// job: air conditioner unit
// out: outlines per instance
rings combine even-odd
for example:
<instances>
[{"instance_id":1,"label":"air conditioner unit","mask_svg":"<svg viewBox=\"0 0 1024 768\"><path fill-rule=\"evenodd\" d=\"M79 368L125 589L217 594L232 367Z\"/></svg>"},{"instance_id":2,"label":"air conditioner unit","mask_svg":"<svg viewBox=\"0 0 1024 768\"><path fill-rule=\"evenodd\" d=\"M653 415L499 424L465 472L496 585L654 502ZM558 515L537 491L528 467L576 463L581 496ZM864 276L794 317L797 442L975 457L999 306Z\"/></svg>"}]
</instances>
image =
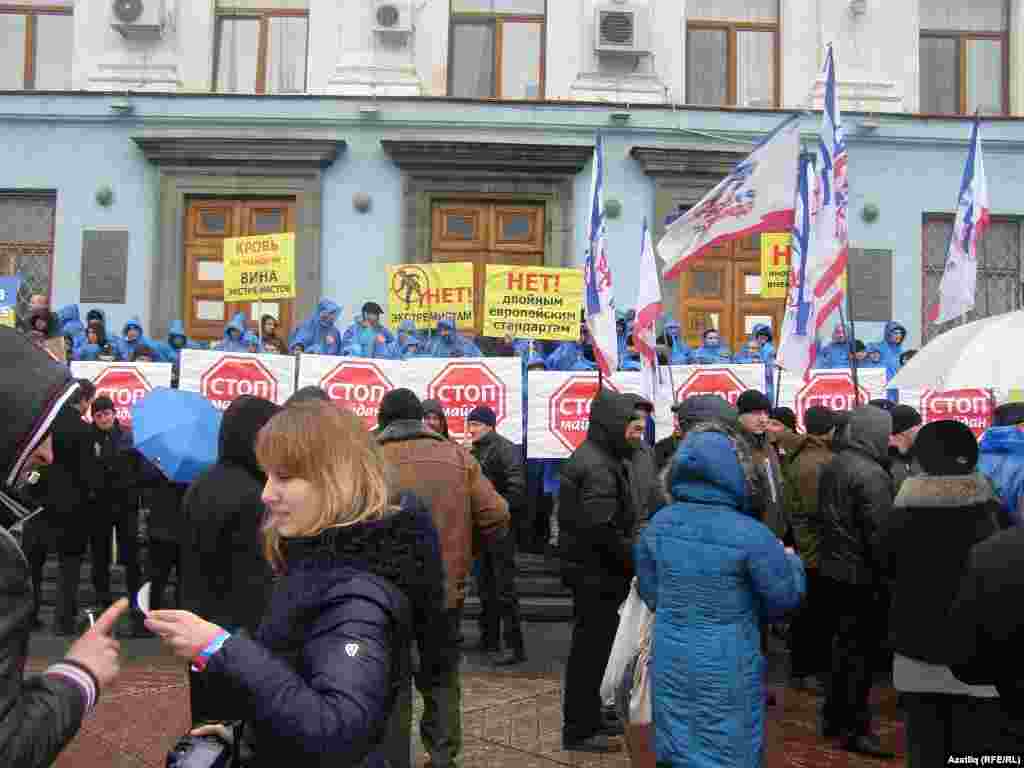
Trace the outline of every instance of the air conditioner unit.
<instances>
[{"instance_id":1,"label":"air conditioner unit","mask_svg":"<svg viewBox=\"0 0 1024 768\"><path fill-rule=\"evenodd\" d=\"M160 39L163 35L166 20L164 0L111 0L111 26L128 39L143 40L151 40Z\"/></svg>"},{"instance_id":2,"label":"air conditioner unit","mask_svg":"<svg viewBox=\"0 0 1024 768\"><path fill-rule=\"evenodd\" d=\"M622 54L634 56L649 55L650 51L649 34L649 10L645 7L632 7L621 4L598 5L595 9L595 51L600 54Z\"/></svg>"},{"instance_id":3,"label":"air conditioner unit","mask_svg":"<svg viewBox=\"0 0 1024 768\"><path fill-rule=\"evenodd\" d=\"M412 23L411 4L410 0L374 0L374 32L386 35L408 35L412 30Z\"/></svg>"}]
</instances>

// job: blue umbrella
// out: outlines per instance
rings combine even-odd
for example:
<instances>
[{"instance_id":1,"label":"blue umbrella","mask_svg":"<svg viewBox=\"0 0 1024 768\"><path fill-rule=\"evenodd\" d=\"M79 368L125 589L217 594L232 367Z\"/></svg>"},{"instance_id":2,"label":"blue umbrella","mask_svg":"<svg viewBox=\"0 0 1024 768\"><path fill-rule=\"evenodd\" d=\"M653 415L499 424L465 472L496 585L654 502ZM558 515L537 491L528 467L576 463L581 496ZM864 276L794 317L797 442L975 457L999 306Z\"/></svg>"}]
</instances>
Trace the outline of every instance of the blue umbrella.
<instances>
[{"instance_id":1,"label":"blue umbrella","mask_svg":"<svg viewBox=\"0 0 1024 768\"><path fill-rule=\"evenodd\" d=\"M163 473L171 481L177 483L190 483L218 459L218 441L222 415L210 402L197 393L160 387L153 390L132 407L134 447Z\"/></svg>"}]
</instances>

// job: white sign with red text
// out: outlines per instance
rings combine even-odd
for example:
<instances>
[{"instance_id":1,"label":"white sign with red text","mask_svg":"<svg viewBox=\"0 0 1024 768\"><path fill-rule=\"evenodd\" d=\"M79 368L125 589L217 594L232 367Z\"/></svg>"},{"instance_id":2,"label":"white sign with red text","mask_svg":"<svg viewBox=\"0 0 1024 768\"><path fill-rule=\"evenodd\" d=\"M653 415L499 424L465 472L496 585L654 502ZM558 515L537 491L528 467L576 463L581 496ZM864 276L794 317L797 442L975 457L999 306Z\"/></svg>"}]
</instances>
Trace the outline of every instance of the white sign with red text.
<instances>
[{"instance_id":1,"label":"white sign with red text","mask_svg":"<svg viewBox=\"0 0 1024 768\"><path fill-rule=\"evenodd\" d=\"M528 458L555 459L567 458L585 440L589 424L590 406L598 386L597 372L530 372L527 386L529 395L527 432ZM659 440L669 436L674 429L672 411L672 386L676 387L676 402L694 395L711 394L719 395L734 404L742 392L748 389L764 390L764 365L683 366L661 367L661 388L662 395L655 404L655 438ZM607 388L622 393L643 394L644 388L640 372L618 372L604 381Z\"/></svg>"},{"instance_id":2,"label":"white sign with red text","mask_svg":"<svg viewBox=\"0 0 1024 768\"><path fill-rule=\"evenodd\" d=\"M921 415L925 424L946 420L955 420L966 424L979 439L984 431L991 426L995 408L1006 400L1004 391L977 388L946 391L918 390L899 390L899 401L917 409Z\"/></svg>"},{"instance_id":3,"label":"white sign with red text","mask_svg":"<svg viewBox=\"0 0 1024 768\"><path fill-rule=\"evenodd\" d=\"M477 405L487 405L496 413L496 431L517 444L522 443L522 377L521 360L517 357L466 358L447 359L425 358L402 361L303 354L299 362L298 387L320 386L333 401L341 403L363 419L368 429L376 428L381 400L390 390L407 387L422 399L439 399L446 415L450 436L462 442L467 438L466 418Z\"/></svg>"},{"instance_id":4,"label":"white sign with red text","mask_svg":"<svg viewBox=\"0 0 1024 768\"><path fill-rule=\"evenodd\" d=\"M806 380L800 376L784 372L780 379L779 405L793 409L797 416L798 425L802 430L806 411L815 406L826 407L836 411L850 411L858 404L865 405L872 399L886 399L886 371L883 367L857 370L857 382L859 390L859 398L855 398L852 375L850 369L813 369Z\"/></svg>"},{"instance_id":5,"label":"white sign with red text","mask_svg":"<svg viewBox=\"0 0 1024 768\"><path fill-rule=\"evenodd\" d=\"M208 399L214 406L223 411L237 398L244 395L256 396L281 405L294 393L296 363L294 357L285 355L259 354L183 349L181 353L179 389L198 392Z\"/></svg>"},{"instance_id":6,"label":"white sign with red text","mask_svg":"<svg viewBox=\"0 0 1024 768\"><path fill-rule=\"evenodd\" d=\"M171 387L171 363L117 363L94 361L72 361L70 370L73 377L90 380L96 386L96 395L109 397L113 401L118 421L124 427L131 427L131 407L144 398L147 393L157 387ZM91 420L91 414L86 414L86 420Z\"/></svg>"}]
</instances>

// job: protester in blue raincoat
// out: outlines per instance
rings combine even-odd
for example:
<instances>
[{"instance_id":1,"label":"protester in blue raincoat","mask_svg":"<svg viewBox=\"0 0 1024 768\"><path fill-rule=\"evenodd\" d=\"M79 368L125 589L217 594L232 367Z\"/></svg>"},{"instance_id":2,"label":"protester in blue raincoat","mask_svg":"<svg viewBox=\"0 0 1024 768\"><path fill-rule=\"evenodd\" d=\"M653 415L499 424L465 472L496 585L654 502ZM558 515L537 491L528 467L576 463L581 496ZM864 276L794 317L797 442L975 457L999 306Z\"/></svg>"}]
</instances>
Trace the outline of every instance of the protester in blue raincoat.
<instances>
[{"instance_id":1,"label":"protester in blue raincoat","mask_svg":"<svg viewBox=\"0 0 1024 768\"><path fill-rule=\"evenodd\" d=\"M180 363L180 353L182 349L200 349L201 345L188 339L182 320L174 320L170 325L166 341L156 343L155 350L160 356L162 361L171 363L176 366Z\"/></svg>"},{"instance_id":2,"label":"protester in blue raincoat","mask_svg":"<svg viewBox=\"0 0 1024 768\"><path fill-rule=\"evenodd\" d=\"M249 348L244 338L247 332L245 324L245 314L239 311L225 327L222 341L217 344L212 348L216 351L233 352L248 352Z\"/></svg>"},{"instance_id":3,"label":"protester in blue raincoat","mask_svg":"<svg viewBox=\"0 0 1024 768\"><path fill-rule=\"evenodd\" d=\"M561 342L546 359L546 365L549 370L558 371L590 371L597 370L591 337L585 325L581 325L580 342Z\"/></svg>"},{"instance_id":4,"label":"protester in blue raincoat","mask_svg":"<svg viewBox=\"0 0 1024 768\"><path fill-rule=\"evenodd\" d=\"M684 365L689 364L691 360L692 352L681 335L681 327L678 321L671 319L664 324L663 336L660 341L669 348L669 357L668 362L672 365Z\"/></svg>"},{"instance_id":5,"label":"protester in blue raincoat","mask_svg":"<svg viewBox=\"0 0 1024 768\"><path fill-rule=\"evenodd\" d=\"M420 339L413 335L409 335L404 345L398 354L395 359L409 360L419 357L424 356L423 345Z\"/></svg>"},{"instance_id":6,"label":"protester in blue raincoat","mask_svg":"<svg viewBox=\"0 0 1024 768\"><path fill-rule=\"evenodd\" d=\"M73 356L78 353L82 346L86 343L85 328L80 318L79 307L76 303L58 309L57 316L61 334L71 339L70 350Z\"/></svg>"},{"instance_id":7,"label":"protester in blue raincoat","mask_svg":"<svg viewBox=\"0 0 1024 768\"><path fill-rule=\"evenodd\" d=\"M482 353L476 345L457 332L453 321L446 318L439 320L434 334L427 346L426 357L444 358L457 357L481 357Z\"/></svg>"},{"instance_id":8,"label":"protester in blue raincoat","mask_svg":"<svg viewBox=\"0 0 1024 768\"><path fill-rule=\"evenodd\" d=\"M763 324L757 324L753 329L751 337L758 341L760 358L758 362L762 362L767 366L773 365L775 361L776 351L773 342L773 335L770 326Z\"/></svg>"},{"instance_id":9,"label":"protester in blue raincoat","mask_svg":"<svg viewBox=\"0 0 1024 768\"><path fill-rule=\"evenodd\" d=\"M757 364L762 363L761 350L760 346L756 339L746 341L740 350L733 358L733 362L737 364Z\"/></svg>"},{"instance_id":10,"label":"protester in blue raincoat","mask_svg":"<svg viewBox=\"0 0 1024 768\"><path fill-rule=\"evenodd\" d=\"M261 342L257 333L250 330L247 330L243 336L243 342L246 346L248 352L255 353L260 353L263 351Z\"/></svg>"},{"instance_id":11,"label":"protester in blue raincoat","mask_svg":"<svg viewBox=\"0 0 1024 768\"><path fill-rule=\"evenodd\" d=\"M342 308L336 303L328 299L322 299L311 316L295 329L289 337L289 350L293 350L296 344L300 344L305 352L312 353L314 345L319 350L316 354L338 355L342 354L342 335L336 324Z\"/></svg>"},{"instance_id":12,"label":"protester in blue raincoat","mask_svg":"<svg viewBox=\"0 0 1024 768\"><path fill-rule=\"evenodd\" d=\"M1024 526L1024 403L1008 403L998 407L995 412L992 427L983 433L979 447L978 470L992 482L998 496L1007 521L1016 526Z\"/></svg>"},{"instance_id":13,"label":"protester in blue raincoat","mask_svg":"<svg viewBox=\"0 0 1024 768\"><path fill-rule=\"evenodd\" d=\"M344 333L341 342L344 353L357 357L378 358L394 358L395 337L389 330L381 324L382 310L379 304L371 301L363 304L360 315Z\"/></svg>"},{"instance_id":14,"label":"protester in blue raincoat","mask_svg":"<svg viewBox=\"0 0 1024 768\"><path fill-rule=\"evenodd\" d=\"M424 344L422 335L417 330L414 321L406 319L400 324L395 335L395 339L393 357L399 359L405 356L405 350L408 344L413 341L417 342L418 347L422 351Z\"/></svg>"},{"instance_id":15,"label":"protester in blue raincoat","mask_svg":"<svg viewBox=\"0 0 1024 768\"><path fill-rule=\"evenodd\" d=\"M98 308L92 308L86 314L86 332L89 326L98 323L103 326L105 339L116 348L120 343L120 337L112 333L108 325L104 311Z\"/></svg>"},{"instance_id":16,"label":"protester in blue raincoat","mask_svg":"<svg viewBox=\"0 0 1024 768\"><path fill-rule=\"evenodd\" d=\"M108 348L117 358L117 351L115 346L109 342L104 324L99 321L90 321L85 333L85 342L72 357L76 360L87 361L95 361L99 360L104 348Z\"/></svg>"},{"instance_id":17,"label":"protester in blue raincoat","mask_svg":"<svg viewBox=\"0 0 1024 768\"><path fill-rule=\"evenodd\" d=\"M691 356L691 363L705 365L727 363L732 360L730 349L722 344L719 330L710 327L703 333L703 344Z\"/></svg>"},{"instance_id":18,"label":"protester in blue raincoat","mask_svg":"<svg viewBox=\"0 0 1024 768\"><path fill-rule=\"evenodd\" d=\"M765 491L749 443L730 427L709 422L689 430L665 475L665 491L673 503L660 509L640 536L634 548L638 593L655 615L652 640L651 683L656 753L659 765L758 768L764 759L765 660L761 648L761 626L780 619L799 605L805 590L805 574L800 558L786 549L773 531L755 518L754 499Z\"/></svg>"},{"instance_id":19,"label":"protester in blue raincoat","mask_svg":"<svg viewBox=\"0 0 1024 768\"><path fill-rule=\"evenodd\" d=\"M136 315L126 322L122 330L122 337L117 340L116 346L119 357L123 360L131 360L136 349L140 346L145 346L151 349L156 345L151 340L146 337L138 317Z\"/></svg>"},{"instance_id":20,"label":"protester in blue raincoat","mask_svg":"<svg viewBox=\"0 0 1024 768\"><path fill-rule=\"evenodd\" d=\"M883 355L879 344L873 342L864 346L865 352L864 359L858 361L858 368L871 369L884 368L885 366L881 359ZM858 339L855 343L855 355L857 346L862 343Z\"/></svg>"},{"instance_id":21,"label":"protester in blue raincoat","mask_svg":"<svg viewBox=\"0 0 1024 768\"><path fill-rule=\"evenodd\" d=\"M841 369L850 367L849 344L848 340L851 329L839 323L835 328L832 335L832 342L820 348L817 355L815 367L822 369Z\"/></svg>"},{"instance_id":22,"label":"protester in blue raincoat","mask_svg":"<svg viewBox=\"0 0 1024 768\"><path fill-rule=\"evenodd\" d=\"M884 328L883 341L879 344L882 360L887 370L887 380L892 378L901 367L900 356L903 351L903 344L907 335L905 326L895 321L889 321Z\"/></svg>"}]
</instances>

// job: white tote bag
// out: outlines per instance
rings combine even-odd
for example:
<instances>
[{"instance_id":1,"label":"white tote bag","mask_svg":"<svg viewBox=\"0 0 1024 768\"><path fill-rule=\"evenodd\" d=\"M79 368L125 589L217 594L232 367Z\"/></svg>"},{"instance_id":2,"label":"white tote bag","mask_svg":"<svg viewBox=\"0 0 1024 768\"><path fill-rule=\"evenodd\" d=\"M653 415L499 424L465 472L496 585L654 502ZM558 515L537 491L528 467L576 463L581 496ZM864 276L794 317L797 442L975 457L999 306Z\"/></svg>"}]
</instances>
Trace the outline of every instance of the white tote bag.
<instances>
[{"instance_id":1,"label":"white tote bag","mask_svg":"<svg viewBox=\"0 0 1024 768\"><path fill-rule=\"evenodd\" d=\"M632 582L629 594L619 610L620 620L600 688L601 701L607 706L614 706L616 692L620 685L626 667L638 653L643 628L649 624L653 615L638 594L635 577Z\"/></svg>"}]
</instances>

